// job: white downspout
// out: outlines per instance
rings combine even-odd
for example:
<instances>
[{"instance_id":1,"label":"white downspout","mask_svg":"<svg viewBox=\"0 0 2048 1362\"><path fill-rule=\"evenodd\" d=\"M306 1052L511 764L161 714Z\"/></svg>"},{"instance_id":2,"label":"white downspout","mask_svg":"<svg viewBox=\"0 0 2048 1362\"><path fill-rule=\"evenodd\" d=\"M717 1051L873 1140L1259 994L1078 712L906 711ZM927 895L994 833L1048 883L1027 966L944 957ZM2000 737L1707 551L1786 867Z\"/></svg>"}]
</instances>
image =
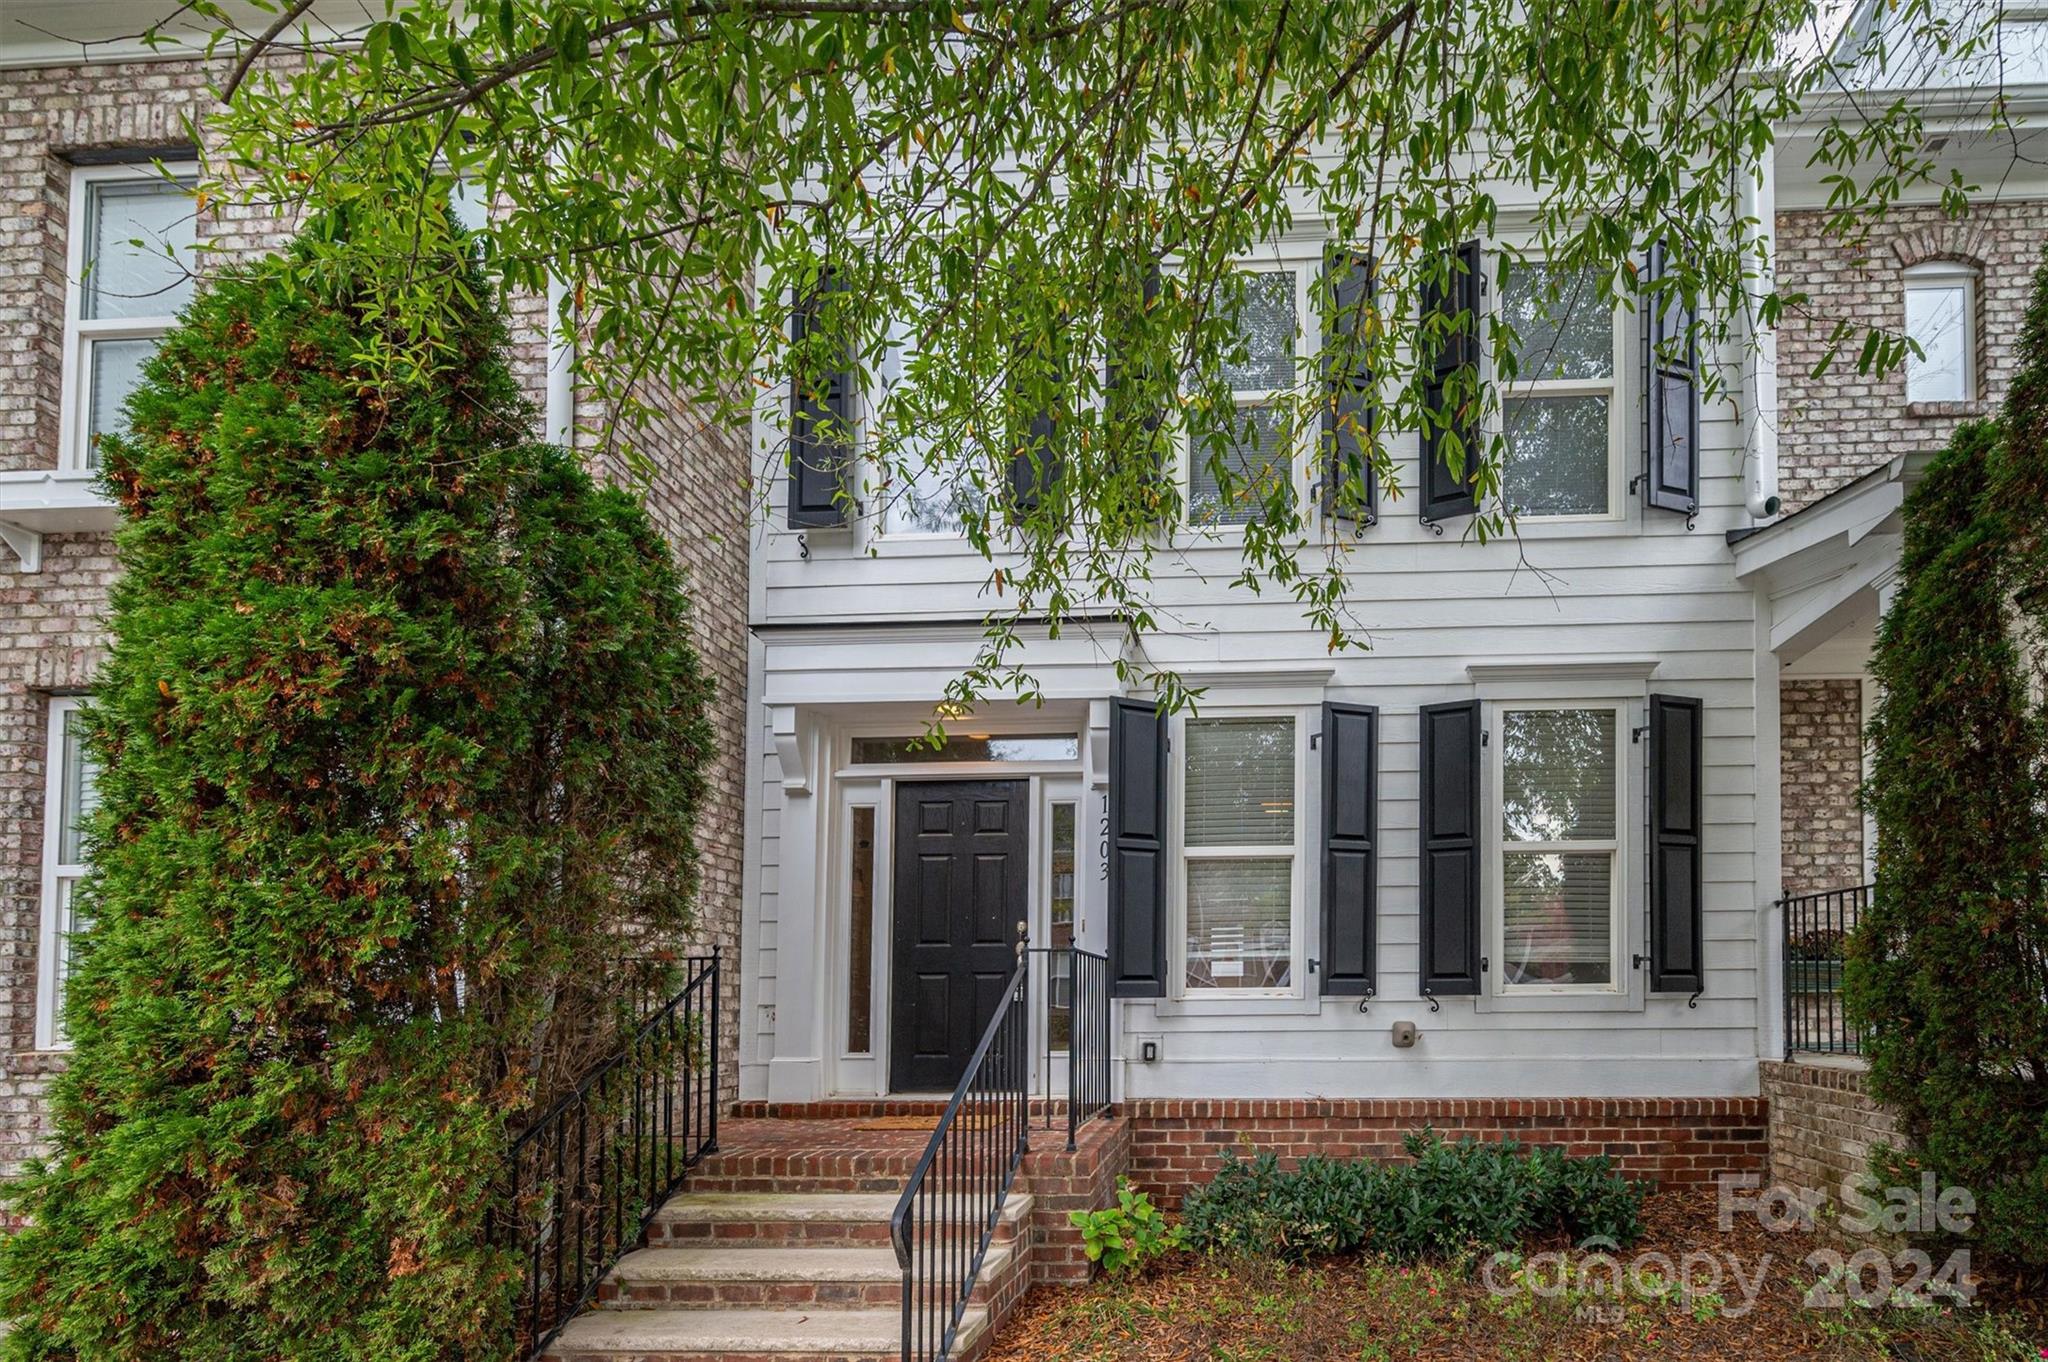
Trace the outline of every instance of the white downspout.
<instances>
[{"instance_id":1,"label":"white downspout","mask_svg":"<svg viewBox=\"0 0 2048 1362\"><path fill-rule=\"evenodd\" d=\"M1740 178L1739 214L1754 224L1746 230L1754 234L1744 245L1745 252L1756 251L1760 265L1746 325L1752 328L1745 351L1746 385L1750 407L1746 445L1748 476L1746 508L1752 519L1760 521L1776 518L1781 509L1778 482L1778 402L1775 328L1755 326L1757 303L1775 289L1775 150L1766 150L1753 174Z\"/></svg>"},{"instance_id":2,"label":"white downspout","mask_svg":"<svg viewBox=\"0 0 2048 1362\"><path fill-rule=\"evenodd\" d=\"M567 285L559 276L550 272L546 304L548 329L547 364L544 411L545 440L566 449L573 449L576 413L574 380L577 355L574 317L569 315Z\"/></svg>"}]
</instances>

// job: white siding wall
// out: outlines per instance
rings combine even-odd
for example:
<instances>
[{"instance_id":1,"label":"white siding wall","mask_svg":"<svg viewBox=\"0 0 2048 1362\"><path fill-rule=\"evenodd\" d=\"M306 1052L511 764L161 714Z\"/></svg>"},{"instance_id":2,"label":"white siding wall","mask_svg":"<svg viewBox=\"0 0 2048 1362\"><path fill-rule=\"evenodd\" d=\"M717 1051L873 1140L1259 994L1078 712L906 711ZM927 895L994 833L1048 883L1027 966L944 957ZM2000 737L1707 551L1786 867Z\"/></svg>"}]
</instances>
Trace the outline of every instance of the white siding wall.
<instances>
[{"instance_id":1,"label":"white siding wall","mask_svg":"<svg viewBox=\"0 0 2048 1362\"><path fill-rule=\"evenodd\" d=\"M1725 531L1746 525L1742 429L1729 399L1702 411L1702 510L1695 529L1630 497L1619 523L1527 526L1520 543L1460 543L1458 521L1439 539L1417 522L1412 497L1383 505L1382 521L1348 550L1353 610L1371 649L1332 657L1282 592L1261 598L1226 587L1239 566L1236 546L1182 536L1183 554L1157 558L1156 600L1178 629L1142 640L1146 660L1202 673L1257 667L1266 682L1298 672L1321 697L1376 704L1382 709L1378 996L1362 1016L1354 999L1284 1003L1125 1003L1120 1027L1127 1056L1143 1036L1160 1041L1159 1062L1118 1066L1125 1096L1717 1095L1754 1093L1759 1039L1760 926L1776 863L1758 861L1757 623L1752 593L1734 578ZM1446 998L1436 1014L1418 996L1418 707L1435 702L1522 694L1570 698L1591 682L1475 684L1467 665L1551 659L1581 664L1656 662L1648 682L1608 683L1589 699L1631 693L1638 724L1645 690L1697 695L1705 701L1705 995L1690 1009L1685 998L1641 997L1641 977L1625 1004L1508 1010L1499 1002ZM782 975L776 946L797 919L809 923L821 885L786 883L787 837L801 835L787 809L830 796L824 773L810 772L812 794L788 795L765 706L826 705L825 718L855 714L863 701L931 704L977 645L980 617L989 565L960 547L925 540L893 543L866 530L810 535L805 559L776 507L756 543L753 616L766 644L761 680L763 753L752 784L761 802L753 855L758 875L750 985L749 1091L764 1092L769 1054L803 1055L803 1038L778 1035L770 1014L798 989L820 997L822 982ZM1029 650L1053 694L1105 698L1117 636L1106 626L1102 642L1072 637ZM1627 952L1643 949L1642 746L1630 746L1633 799ZM1621 363L1628 423L1627 476L1641 471L1633 353ZM1400 1019L1417 1021L1424 1037L1414 1049L1394 1050L1386 1033ZM1315 956L1319 851L1311 836L1308 919ZM1397 437L1404 487L1418 485L1416 441ZM1083 834L1083 873L1092 883L1099 872L1093 828ZM757 431L768 469L779 429ZM1102 773L1094 752L1084 754L1098 795Z\"/></svg>"}]
</instances>

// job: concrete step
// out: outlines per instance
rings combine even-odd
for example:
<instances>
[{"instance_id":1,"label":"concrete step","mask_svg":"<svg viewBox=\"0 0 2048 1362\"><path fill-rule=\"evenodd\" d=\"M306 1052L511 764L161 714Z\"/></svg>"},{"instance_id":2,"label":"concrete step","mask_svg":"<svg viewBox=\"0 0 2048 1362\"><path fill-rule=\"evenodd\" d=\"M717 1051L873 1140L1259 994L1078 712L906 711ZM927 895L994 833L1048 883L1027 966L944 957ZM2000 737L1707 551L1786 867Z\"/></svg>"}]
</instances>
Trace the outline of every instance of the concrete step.
<instances>
[{"instance_id":1,"label":"concrete step","mask_svg":"<svg viewBox=\"0 0 2048 1362\"><path fill-rule=\"evenodd\" d=\"M688 1192L672 1198L657 1213L647 1232L650 1247L690 1247L715 1243L722 1247L793 1245L888 1246L890 1221L899 1193L811 1192ZM1030 1207L1031 1197L1013 1193L1007 1200L994 1237L999 1242L1013 1238Z\"/></svg>"},{"instance_id":2,"label":"concrete step","mask_svg":"<svg viewBox=\"0 0 2048 1362\"><path fill-rule=\"evenodd\" d=\"M814 1310L844 1310L901 1306L902 1274L892 1248L806 1246L649 1248L626 1255L616 1266L599 1294L602 1309L785 1307ZM1014 1251L1011 1242L992 1243L979 1279L977 1300L986 1294L982 1284L999 1280Z\"/></svg>"},{"instance_id":3,"label":"concrete step","mask_svg":"<svg viewBox=\"0 0 2048 1362\"><path fill-rule=\"evenodd\" d=\"M900 1308L846 1310L690 1309L604 1310L589 1312L569 1322L546 1355L558 1362L707 1362L714 1359L774 1357L792 1362L879 1362L900 1357L902 1321ZM988 1324L987 1310L972 1306L963 1318L953 1354L966 1355L975 1347Z\"/></svg>"}]
</instances>

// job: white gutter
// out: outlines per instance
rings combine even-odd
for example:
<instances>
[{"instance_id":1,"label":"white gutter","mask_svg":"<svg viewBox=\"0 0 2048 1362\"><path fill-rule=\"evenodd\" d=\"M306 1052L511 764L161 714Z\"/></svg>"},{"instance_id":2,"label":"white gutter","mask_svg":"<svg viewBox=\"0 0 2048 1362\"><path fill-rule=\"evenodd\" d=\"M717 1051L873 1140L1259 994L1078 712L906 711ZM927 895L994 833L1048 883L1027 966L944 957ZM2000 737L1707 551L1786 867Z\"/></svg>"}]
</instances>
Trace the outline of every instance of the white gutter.
<instances>
[{"instance_id":1,"label":"white gutter","mask_svg":"<svg viewBox=\"0 0 2048 1362\"><path fill-rule=\"evenodd\" d=\"M1778 484L1777 369L1775 328L1756 326L1759 302L1775 289L1775 163L1773 153L1767 151L1753 172L1739 177L1738 214L1751 225L1745 230L1752 235L1743 250L1756 252L1760 267L1744 326L1751 330L1744 348L1745 386L1749 404L1745 445L1748 474L1746 509L1753 520L1771 520L1781 509Z\"/></svg>"},{"instance_id":2,"label":"white gutter","mask_svg":"<svg viewBox=\"0 0 2048 1362\"><path fill-rule=\"evenodd\" d=\"M569 307L567 286L559 276L551 272L547 292L548 339L544 415L545 441L566 449L573 449L576 412L574 374L577 361L577 346L573 310Z\"/></svg>"}]
</instances>

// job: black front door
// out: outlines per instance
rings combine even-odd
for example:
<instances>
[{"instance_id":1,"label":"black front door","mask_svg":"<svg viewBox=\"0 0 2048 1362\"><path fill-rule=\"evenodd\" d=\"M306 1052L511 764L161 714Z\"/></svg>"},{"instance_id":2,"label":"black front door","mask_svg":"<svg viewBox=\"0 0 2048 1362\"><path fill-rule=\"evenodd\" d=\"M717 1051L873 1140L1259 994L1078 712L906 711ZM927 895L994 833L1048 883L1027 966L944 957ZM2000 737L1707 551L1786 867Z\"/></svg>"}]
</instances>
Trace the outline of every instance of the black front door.
<instances>
[{"instance_id":1,"label":"black front door","mask_svg":"<svg viewBox=\"0 0 2048 1362\"><path fill-rule=\"evenodd\" d=\"M1028 906L1029 846L1027 827L1028 784L1020 780L900 784L897 788L893 892L894 984L890 1085L896 1092L950 1092L961 1076L1017 962L1015 949Z\"/></svg>"}]
</instances>

